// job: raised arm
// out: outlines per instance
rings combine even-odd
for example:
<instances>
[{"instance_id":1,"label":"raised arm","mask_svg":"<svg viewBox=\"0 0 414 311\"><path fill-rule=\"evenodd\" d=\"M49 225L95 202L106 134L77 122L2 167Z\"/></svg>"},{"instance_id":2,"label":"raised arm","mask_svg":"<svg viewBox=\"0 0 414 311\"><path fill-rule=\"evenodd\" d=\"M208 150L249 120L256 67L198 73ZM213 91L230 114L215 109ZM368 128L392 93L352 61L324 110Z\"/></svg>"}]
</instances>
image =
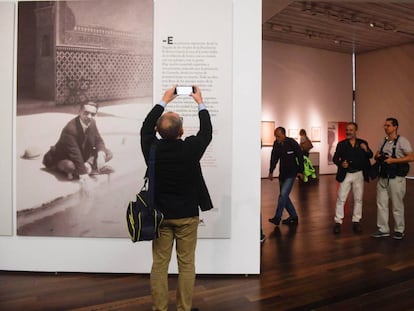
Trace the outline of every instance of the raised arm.
<instances>
[{"instance_id":1,"label":"raised arm","mask_svg":"<svg viewBox=\"0 0 414 311\"><path fill-rule=\"evenodd\" d=\"M173 100L177 96L174 94L175 86L171 88L166 90L162 98L161 102L153 107L146 117L142 125L140 133L141 137L141 149L143 153L144 157L147 163L149 157L149 153L151 145L156 138L156 131L155 129L158 118L162 115L167 104Z\"/></svg>"}]
</instances>

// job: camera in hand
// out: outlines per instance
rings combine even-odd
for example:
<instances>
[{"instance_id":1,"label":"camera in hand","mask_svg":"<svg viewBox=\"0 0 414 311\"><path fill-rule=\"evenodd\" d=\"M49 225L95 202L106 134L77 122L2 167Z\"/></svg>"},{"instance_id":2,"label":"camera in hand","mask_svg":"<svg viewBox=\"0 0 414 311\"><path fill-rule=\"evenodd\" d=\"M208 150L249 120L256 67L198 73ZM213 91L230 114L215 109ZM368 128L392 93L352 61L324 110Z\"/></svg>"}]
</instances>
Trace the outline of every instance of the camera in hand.
<instances>
[{"instance_id":1,"label":"camera in hand","mask_svg":"<svg viewBox=\"0 0 414 311\"><path fill-rule=\"evenodd\" d=\"M384 161L391 156L386 153L381 152L377 158L378 163L380 164L379 167L379 176L383 178L391 179L396 177L397 176L407 176L407 175L409 171L410 167L408 163L395 163L389 164Z\"/></svg>"},{"instance_id":2,"label":"camera in hand","mask_svg":"<svg viewBox=\"0 0 414 311\"><path fill-rule=\"evenodd\" d=\"M378 160L381 164L382 163L387 159L389 158L389 155L387 153L381 152L377 158L377 162Z\"/></svg>"}]
</instances>

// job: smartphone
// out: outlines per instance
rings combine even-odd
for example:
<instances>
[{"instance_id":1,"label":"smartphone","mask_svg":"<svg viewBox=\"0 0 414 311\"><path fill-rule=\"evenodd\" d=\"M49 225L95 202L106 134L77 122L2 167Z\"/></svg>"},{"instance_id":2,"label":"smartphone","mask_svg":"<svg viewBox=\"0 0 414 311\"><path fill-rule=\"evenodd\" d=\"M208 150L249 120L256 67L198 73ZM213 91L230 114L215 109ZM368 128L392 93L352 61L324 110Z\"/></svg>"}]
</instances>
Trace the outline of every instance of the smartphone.
<instances>
[{"instance_id":1,"label":"smartphone","mask_svg":"<svg viewBox=\"0 0 414 311\"><path fill-rule=\"evenodd\" d=\"M179 95L187 95L187 96L191 94L191 93L195 93L195 88L192 86L177 86L175 89L174 94Z\"/></svg>"}]
</instances>

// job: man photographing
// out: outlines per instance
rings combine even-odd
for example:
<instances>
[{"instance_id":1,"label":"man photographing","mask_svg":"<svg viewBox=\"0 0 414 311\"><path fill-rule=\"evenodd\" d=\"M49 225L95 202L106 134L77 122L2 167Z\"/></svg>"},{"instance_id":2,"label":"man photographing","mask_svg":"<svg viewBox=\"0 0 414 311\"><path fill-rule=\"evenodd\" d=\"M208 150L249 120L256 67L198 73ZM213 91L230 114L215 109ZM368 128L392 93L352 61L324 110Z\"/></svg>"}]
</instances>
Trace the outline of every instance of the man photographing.
<instances>
[{"instance_id":1,"label":"man photographing","mask_svg":"<svg viewBox=\"0 0 414 311\"><path fill-rule=\"evenodd\" d=\"M397 240L403 239L405 228L404 205L404 200L406 189L406 181L405 177L409 170L409 162L414 161L414 154L410 143L408 139L398 134L398 128L399 124L397 119L390 117L385 120L384 129L386 136L375 154L375 158L381 162L380 170L377 185L377 228L379 229L370 236L375 238L390 237L389 214L389 201L391 198L392 206L392 212L394 220L394 231L393 238Z\"/></svg>"},{"instance_id":2,"label":"man photographing","mask_svg":"<svg viewBox=\"0 0 414 311\"><path fill-rule=\"evenodd\" d=\"M168 310L168 269L174 242L175 240L179 274L176 297L177 310L191 310L193 289L195 280L195 265L194 261L199 219L199 208L204 211L212 208L212 203L201 171L200 160L212 139L212 127L209 113L204 105L201 93L198 87L194 86L194 93L190 94L198 106L200 125L198 134L181 139L184 132L182 121L178 113L172 112L163 113L166 106L177 97L175 93L175 87L166 90L160 103L154 106L144 121L141 130L141 147L145 159L148 164L151 145L156 144L155 159L155 182L154 197L155 205L164 215L164 220L160 228L160 236L152 242L152 251L153 261L150 279L153 304L153 310ZM156 138L156 131L160 135L161 139Z\"/></svg>"}]
</instances>

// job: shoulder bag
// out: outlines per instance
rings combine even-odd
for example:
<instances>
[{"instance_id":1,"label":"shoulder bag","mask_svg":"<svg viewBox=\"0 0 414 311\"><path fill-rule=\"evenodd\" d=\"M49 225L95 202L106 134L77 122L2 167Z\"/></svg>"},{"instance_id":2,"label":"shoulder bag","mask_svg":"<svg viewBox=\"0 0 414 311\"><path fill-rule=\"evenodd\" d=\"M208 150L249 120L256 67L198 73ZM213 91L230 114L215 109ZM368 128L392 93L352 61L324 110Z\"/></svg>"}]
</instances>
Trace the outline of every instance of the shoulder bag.
<instances>
[{"instance_id":1,"label":"shoulder bag","mask_svg":"<svg viewBox=\"0 0 414 311\"><path fill-rule=\"evenodd\" d=\"M143 241L150 241L159 237L159 229L164 217L161 211L155 208L154 200L155 172L155 153L156 145L154 142L151 147L150 152L148 171L148 177L145 177L144 185L136 196L136 200L128 203L126 214L126 220L128 232L132 242Z\"/></svg>"}]
</instances>

